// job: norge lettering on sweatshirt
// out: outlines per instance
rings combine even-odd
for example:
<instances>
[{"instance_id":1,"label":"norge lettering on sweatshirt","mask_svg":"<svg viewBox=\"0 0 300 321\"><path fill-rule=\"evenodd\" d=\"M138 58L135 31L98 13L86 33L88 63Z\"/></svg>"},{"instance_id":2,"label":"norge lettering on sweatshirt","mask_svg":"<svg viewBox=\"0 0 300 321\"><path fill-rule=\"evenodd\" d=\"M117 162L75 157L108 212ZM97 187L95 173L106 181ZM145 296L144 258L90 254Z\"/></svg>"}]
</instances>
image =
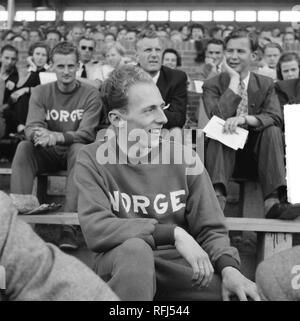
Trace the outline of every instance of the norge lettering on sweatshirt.
<instances>
[{"instance_id":1,"label":"norge lettering on sweatshirt","mask_svg":"<svg viewBox=\"0 0 300 321\"><path fill-rule=\"evenodd\" d=\"M120 204L125 209L126 213L133 212L137 214L141 214L148 215L154 210L156 214L162 215L163 214L172 212L176 212L183 208L187 205L181 201L180 196L186 194L185 190L181 189L176 191L169 192L168 195L160 193L156 194L152 199L147 196L143 195L139 195L129 194L123 192L117 191L113 191L112 195L109 191L109 195L113 210L120 213Z\"/></svg>"},{"instance_id":2,"label":"norge lettering on sweatshirt","mask_svg":"<svg viewBox=\"0 0 300 321\"><path fill-rule=\"evenodd\" d=\"M76 109L74 110L70 113L69 111L65 110L49 109L51 110L47 110L46 119L48 121L50 120L62 122L66 122L70 121L75 122L82 119L83 117L84 109Z\"/></svg>"}]
</instances>

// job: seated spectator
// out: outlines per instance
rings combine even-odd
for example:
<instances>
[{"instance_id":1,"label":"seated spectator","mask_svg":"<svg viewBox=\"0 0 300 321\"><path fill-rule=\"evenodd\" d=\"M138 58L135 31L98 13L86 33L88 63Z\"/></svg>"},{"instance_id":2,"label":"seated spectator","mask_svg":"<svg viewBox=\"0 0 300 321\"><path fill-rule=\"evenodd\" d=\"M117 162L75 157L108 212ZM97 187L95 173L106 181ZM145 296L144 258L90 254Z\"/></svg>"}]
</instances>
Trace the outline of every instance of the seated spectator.
<instances>
[{"instance_id":1,"label":"seated spectator","mask_svg":"<svg viewBox=\"0 0 300 321\"><path fill-rule=\"evenodd\" d=\"M69 36L67 40L74 44L72 45L78 46L80 39L84 36L85 32L85 27L81 24L75 24L72 28L69 34Z\"/></svg>"},{"instance_id":2,"label":"seated spectator","mask_svg":"<svg viewBox=\"0 0 300 321\"><path fill-rule=\"evenodd\" d=\"M60 21L56 24L56 28L55 28L61 35L62 36L61 41L65 41L67 38L68 31L68 27L66 23L67 22L61 21Z\"/></svg>"},{"instance_id":3,"label":"seated spectator","mask_svg":"<svg viewBox=\"0 0 300 321\"><path fill-rule=\"evenodd\" d=\"M203 40L205 31L204 26L198 23L194 23L193 25L192 23L190 30L191 28L191 35L189 41L192 42Z\"/></svg>"},{"instance_id":4,"label":"seated spectator","mask_svg":"<svg viewBox=\"0 0 300 321\"><path fill-rule=\"evenodd\" d=\"M30 226L17 217L17 211L11 200L7 195L0 191L0 267L5 269L6 275L6 286L2 298L0 292L0 300L9 301L74 301L78 300L83 301L114 301L119 299L106 284L84 264L75 258L65 254L52 244L46 243L35 234Z\"/></svg>"},{"instance_id":5,"label":"seated spectator","mask_svg":"<svg viewBox=\"0 0 300 321\"><path fill-rule=\"evenodd\" d=\"M43 40L43 36L42 32L38 29L31 29L29 33L29 39L30 43L32 43L39 42Z\"/></svg>"},{"instance_id":6,"label":"seated spectator","mask_svg":"<svg viewBox=\"0 0 300 321\"><path fill-rule=\"evenodd\" d=\"M82 37L79 42L78 49L80 57L78 70L76 74L77 77L80 81L93 86L99 89L101 84L103 80L101 77L101 73L102 67L101 63L93 57L95 50L96 44L94 38L90 38Z\"/></svg>"},{"instance_id":7,"label":"seated spectator","mask_svg":"<svg viewBox=\"0 0 300 321\"><path fill-rule=\"evenodd\" d=\"M300 301L300 260L300 246L296 246L288 250L282 251L263 261L258 267L256 271L256 279L258 290L262 300L267 301Z\"/></svg>"},{"instance_id":8,"label":"seated spectator","mask_svg":"<svg viewBox=\"0 0 300 321\"><path fill-rule=\"evenodd\" d=\"M294 32L287 32L283 34L282 38L282 42L283 48L285 48L287 50L295 49L294 46L296 44L296 40Z\"/></svg>"},{"instance_id":9,"label":"seated spectator","mask_svg":"<svg viewBox=\"0 0 300 321\"><path fill-rule=\"evenodd\" d=\"M0 68L0 86L1 90L0 95L0 123L1 127L0 134L0 138L8 136L10 132L15 132L15 128L12 110L9 105L9 98L14 90L19 79L18 69L17 71L16 65L18 57L18 50L13 46L8 44L1 47Z\"/></svg>"},{"instance_id":10,"label":"seated spectator","mask_svg":"<svg viewBox=\"0 0 300 321\"><path fill-rule=\"evenodd\" d=\"M295 52L287 52L282 54L277 64L276 70L277 72L277 79L279 80L283 80L299 78L300 62L299 55Z\"/></svg>"},{"instance_id":11,"label":"seated spectator","mask_svg":"<svg viewBox=\"0 0 300 321\"><path fill-rule=\"evenodd\" d=\"M222 40L218 39L211 39L207 41L205 49L205 62L200 65L199 75L198 80L204 80L209 79L217 75L221 72L221 66L224 59L224 43Z\"/></svg>"},{"instance_id":12,"label":"seated spectator","mask_svg":"<svg viewBox=\"0 0 300 321\"><path fill-rule=\"evenodd\" d=\"M179 32L180 32L182 36L182 40L184 41L188 41L190 38L191 31L188 25L186 24L179 28Z\"/></svg>"},{"instance_id":13,"label":"seated spectator","mask_svg":"<svg viewBox=\"0 0 300 321\"><path fill-rule=\"evenodd\" d=\"M171 69L162 65L162 44L160 39L155 32L150 31L146 31L140 34L140 38L137 43L137 61L142 69L149 73L159 89L162 96L168 108L165 112L168 121L164 126L167 128L172 128L177 127L181 128L184 126L186 119L187 93L187 76L183 71Z\"/></svg>"},{"instance_id":14,"label":"seated spectator","mask_svg":"<svg viewBox=\"0 0 300 321\"><path fill-rule=\"evenodd\" d=\"M66 196L64 212L77 212L77 189L73 182L74 166L76 157L79 150L83 145L94 141L101 111L101 103L98 91L94 87L82 83L76 80L79 56L76 47L67 42L61 42L52 50L51 59L53 70L56 74L57 81L38 86L33 89L29 104L29 109L25 131L27 140L22 142L18 145L12 165L11 186L11 192L17 194L31 194L34 180L37 174L67 169ZM69 227L65 227L59 241L61 248L78 248L75 236L74 230Z\"/></svg>"},{"instance_id":15,"label":"seated spectator","mask_svg":"<svg viewBox=\"0 0 300 321\"><path fill-rule=\"evenodd\" d=\"M23 29L21 32L21 36L26 40L24 41L29 41L29 35L30 29L24 28Z\"/></svg>"},{"instance_id":16,"label":"seated spectator","mask_svg":"<svg viewBox=\"0 0 300 321\"><path fill-rule=\"evenodd\" d=\"M270 42L272 43L267 43L263 49L263 61L265 65L261 68L258 69L257 73L267 76L273 79L274 81L277 80L276 69L277 64L280 57L282 53L282 49L280 45L277 43Z\"/></svg>"},{"instance_id":17,"label":"seated spectator","mask_svg":"<svg viewBox=\"0 0 300 321\"><path fill-rule=\"evenodd\" d=\"M62 37L61 33L58 30L54 29L49 29L46 33L46 41L52 49L57 43L59 43L61 41Z\"/></svg>"},{"instance_id":18,"label":"seated spectator","mask_svg":"<svg viewBox=\"0 0 300 321\"><path fill-rule=\"evenodd\" d=\"M173 155L189 153L183 145L159 139L163 125L167 120L164 111L165 103L151 76L136 66L124 66L113 71L103 88L104 103L111 125L110 138L84 147L79 153L76 165L75 181L79 189L79 199L78 208L80 224L90 249L95 252L95 271L107 281L115 293L123 300L151 300L155 299L174 300L229 300L232 295L236 295L241 300L247 300L247 296L255 300L259 300L255 284L243 276L239 270L239 259L237 250L231 247L223 216L213 191L208 175L196 153L193 160L176 162ZM110 150L111 160L103 161L101 150L106 154L105 143ZM131 130L139 131L138 140L133 142L129 137ZM168 165L162 164L162 159L169 159ZM159 162L148 163L154 157ZM192 173L186 174L192 167L196 170ZM136 153L131 151L133 146L137 146ZM162 147L164 143L169 145L170 149ZM126 203L120 201L123 196Z\"/></svg>"},{"instance_id":19,"label":"seated spectator","mask_svg":"<svg viewBox=\"0 0 300 321\"><path fill-rule=\"evenodd\" d=\"M104 50L105 52L106 63L100 67L99 78L103 81L107 79L112 71L113 70L123 64L123 58L125 54L125 49L121 44L117 42L112 42L114 43L109 43L106 45Z\"/></svg>"},{"instance_id":20,"label":"seated spectator","mask_svg":"<svg viewBox=\"0 0 300 321\"><path fill-rule=\"evenodd\" d=\"M183 39L183 38L182 34L178 31L176 30L172 30L170 34L170 38L171 42L176 43L182 43Z\"/></svg>"},{"instance_id":21,"label":"seated spectator","mask_svg":"<svg viewBox=\"0 0 300 321\"><path fill-rule=\"evenodd\" d=\"M109 32L105 34L104 39L104 43L107 44L113 43L116 42L116 37L113 33L109 33Z\"/></svg>"},{"instance_id":22,"label":"seated spectator","mask_svg":"<svg viewBox=\"0 0 300 321\"><path fill-rule=\"evenodd\" d=\"M220 39L221 41L222 37L222 32L223 32L222 28L218 27L214 27L210 30L209 34L210 38L216 39Z\"/></svg>"},{"instance_id":23,"label":"seated spectator","mask_svg":"<svg viewBox=\"0 0 300 321\"><path fill-rule=\"evenodd\" d=\"M208 140L206 152L206 165L222 209L225 208L228 183L235 169L237 155L248 155L247 160L253 155L258 167L258 177L262 186L265 214L267 218L284 218L289 217L290 212L296 208L287 202L286 187L286 175L284 157L284 150L282 130L283 122L279 101L275 93L273 82L270 78L250 72L251 61L255 59L255 52L257 48L257 42L255 36L244 31L233 31L225 41L225 52L226 60L223 64L223 72L218 76L204 82L203 91L204 106L209 119L215 115L225 120L224 132L231 135L235 134L237 126L246 126L249 131L248 139L243 150L236 151L213 139ZM237 164L237 166L250 166L247 164ZM295 217L299 215L300 211L295 211Z\"/></svg>"},{"instance_id":24,"label":"seated spectator","mask_svg":"<svg viewBox=\"0 0 300 321\"><path fill-rule=\"evenodd\" d=\"M129 29L126 34L125 39L128 42L135 43L137 39L137 31L132 29Z\"/></svg>"},{"instance_id":25,"label":"seated spectator","mask_svg":"<svg viewBox=\"0 0 300 321\"><path fill-rule=\"evenodd\" d=\"M44 72L49 69L49 54L50 56L49 47L45 43L41 42L36 42L31 45L29 49L29 56L27 60L29 64L28 73L25 78L21 80L16 87L14 92L11 94L10 98L13 104L12 109L14 115L17 135L21 139L25 138L24 133L25 125L27 117L30 97L31 93L31 89L40 84L39 72Z\"/></svg>"},{"instance_id":26,"label":"seated spectator","mask_svg":"<svg viewBox=\"0 0 300 321\"><path fill-rule=\"evenodd\" d=\"M170 48L166 48L168 49L165 49L162 55L162 65L166 66L172 69L176 69L181 66L181 57L178 52L174 49Z\"/></svg>"}]
</instances>

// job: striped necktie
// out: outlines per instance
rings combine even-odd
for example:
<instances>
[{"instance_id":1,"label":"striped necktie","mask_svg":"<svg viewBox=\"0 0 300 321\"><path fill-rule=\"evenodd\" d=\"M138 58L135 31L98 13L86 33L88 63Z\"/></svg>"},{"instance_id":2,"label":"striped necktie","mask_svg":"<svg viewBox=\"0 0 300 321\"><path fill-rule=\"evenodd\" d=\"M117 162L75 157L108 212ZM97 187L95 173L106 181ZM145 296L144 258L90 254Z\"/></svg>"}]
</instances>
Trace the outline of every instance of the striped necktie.
<instances>
[{"instance_id":1,"label":"striped necktie","mask_svg":"<svg viewBox=\"0 0 300 321\"><path fill-rule=\"evenodd\" d=\"M247 89L243 81L241 81L238 87L238 93L242 98L241 102L240 102L238 107L237 110L236 115L239 116L247 115L248 113L248 100Z\"/></svg>"}]
</instances>

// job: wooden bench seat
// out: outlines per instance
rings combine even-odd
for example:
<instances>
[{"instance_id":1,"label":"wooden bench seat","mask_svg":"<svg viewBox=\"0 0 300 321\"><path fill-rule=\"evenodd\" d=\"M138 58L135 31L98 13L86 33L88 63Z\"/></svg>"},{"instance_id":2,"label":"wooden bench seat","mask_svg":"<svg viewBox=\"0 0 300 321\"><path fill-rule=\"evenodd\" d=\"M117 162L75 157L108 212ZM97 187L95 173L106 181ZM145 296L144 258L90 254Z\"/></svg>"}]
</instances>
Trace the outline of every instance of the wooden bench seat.
<instances>
[{"instance_id":1,"label":"wooden bench seat","mask_svg":"<svg viewBox=\"0 0 300 321\"><path fill-rule=\"evenodd\" d=\"M257 232L258 237L257 240L257 264L262 260L267 258L278 252L292 247L292 237L294 233L300 233L300 220L288 221L266 219L246 218L237 218L227 217L226 221L229 231L250 231ZM35 215L18 215L21 219L30 224L46 224L79 225L77 213L55 213L57 214Z\"/></svg>"}]
</instances>

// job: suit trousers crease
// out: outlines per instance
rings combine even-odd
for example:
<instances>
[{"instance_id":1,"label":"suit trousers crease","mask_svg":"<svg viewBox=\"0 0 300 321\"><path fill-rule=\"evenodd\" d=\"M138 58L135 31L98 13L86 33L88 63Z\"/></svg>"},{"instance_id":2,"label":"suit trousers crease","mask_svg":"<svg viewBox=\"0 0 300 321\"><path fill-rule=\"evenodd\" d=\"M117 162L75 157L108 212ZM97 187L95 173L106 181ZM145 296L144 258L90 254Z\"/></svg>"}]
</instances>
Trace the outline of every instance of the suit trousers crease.
<instances>
[{"instance_id":1,"label":"suit trousers crease","mask_svg":"<svg viewBox=\"0 0 300 321\"><path fill-rule=\"evenodd\" d=\"M263 195L264 199L279 188L279 187L286 186L286 175L284 157L284 149L283 134L280 128L275 126L270 126L261 131L249 131L249 135L243 151L238 151L242 153L247 152L252 153L256 162L258 171L258 177L262 187ZM213 139L209 139L206 151L206 167L212 181L213 185L218 184L222 184L227 192L227 188L229 180L232 176L236 165L236 151Z\"/></svg>"},{"instance_id":2,"label":"suit trousers crease","mask_svg":"<svg viewBox=\"0 0 300 321\"><path fill-rule=\"evenodd\" d=\"M165 249L159 249L153 250L144 240L137 238L133 238L127 240L122 244L107 252L97 255L95 261L94 270L100 277L104 279L118 296L123 300L137 301L142 300L146 301L155 300L207 300L212 301L221 300L221 278L215 274L211 283L208 288L203 288L193 287L192 279L193 273L190 266L174 247L169 247Z\"/></svg>"}]
</instances>

